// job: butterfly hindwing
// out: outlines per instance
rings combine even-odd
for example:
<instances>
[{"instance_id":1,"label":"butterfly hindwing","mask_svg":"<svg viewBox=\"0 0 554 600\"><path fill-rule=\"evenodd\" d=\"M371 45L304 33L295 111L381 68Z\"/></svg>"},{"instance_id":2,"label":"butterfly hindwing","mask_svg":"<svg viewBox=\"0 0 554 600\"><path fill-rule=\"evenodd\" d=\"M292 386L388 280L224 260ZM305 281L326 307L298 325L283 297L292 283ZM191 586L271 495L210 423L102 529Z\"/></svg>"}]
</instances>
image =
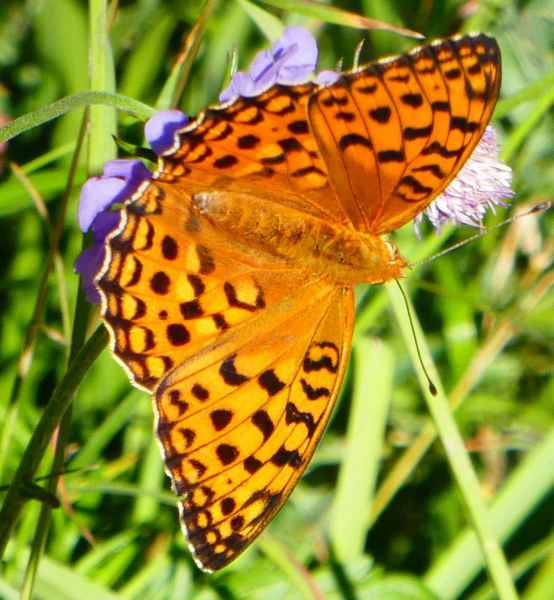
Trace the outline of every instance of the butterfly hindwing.
<instances>
[{"instance_id":1,"label":"butterfly hindwing","mask_svg":"<svg viewBox=\"0 0 554 600\"><path fill-rule=\"evenodd\" d=\"M353 296L351 289L319 286L311 291L311 303L293 305L269 330L253 333L250 339L232 341L197 360L187 361L169 374L156 391L157 429L163 450L167 472L171 476L176 493L181 496L180 507L181 520L195 558L203 569L216 570L228 563L253 541L283 504L305 469L330 416L349 354L353 320Z\"/></svg>"},{"instance_id":2,"label":"butterfly hindwing","mask_svg":"<svg viewBox=\"0 0 554 600\"><path fill-rule=\"evenodd\" d=\"M302 269L295 270L279 260L258 253L250 257L237 242L212 226L207 218L191 209L191 196L180 187L153 180L121 209L119 227L107 238L105 263L95 281L102 298L102 315L111 334L113 352L126 368L135 384L154 393L157 419L156 432L161 445L167 471L180 498L181 519L198 564L206 570L217 570L241 552L262 530L289 495L306 466L327 423L339 388L350 349L354 311L352 290L326 281Z\"/></svg>"}]
</instances>

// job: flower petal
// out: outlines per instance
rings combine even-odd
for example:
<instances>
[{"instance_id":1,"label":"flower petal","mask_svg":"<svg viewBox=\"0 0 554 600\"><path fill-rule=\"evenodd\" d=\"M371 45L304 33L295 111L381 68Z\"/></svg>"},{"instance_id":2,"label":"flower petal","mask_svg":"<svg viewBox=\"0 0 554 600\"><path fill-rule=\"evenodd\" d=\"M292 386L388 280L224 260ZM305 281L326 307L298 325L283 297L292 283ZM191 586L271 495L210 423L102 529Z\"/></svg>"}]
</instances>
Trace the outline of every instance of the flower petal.
<instances>
[{"instance_id":1,"label":"flower petal","mask_svg":"<svg viewBox=\"0 0 554 600\"><path fill-rule=\"evenodd\" d=\"M111 211L101 211L96 217L92 223L91 228L93 232L95 240L103 243L108 234L119 225L120 215L118 211L115 212Z\"/></svg>"},{"instance_id":2,"label":"flower petal","mask_svg":"<svg viewBox=\"0 0 554 600\"><path fill-rule=\"evenodd\" d=\"M288 27L285 30L281 39L276 42L271 49L276 61L281 53L282 55L282 61L280 65L277 79L279 83L286 85L301 83L306 82L311 76L316 68L318 57L318 50L316 41L311 32L304 28L300 27Z\"/></svg>"},{"instance_id":3,"label":"flower petal","mask_svg":"<svg viewBox=\"0 0 554 600\"><path fill-rule=\"evenodd\" d=\"M316 66L318 57L318 51L315 39L309 31L300 27L287 27L280 39L275 42L271 48L258 52L247 72L240 71L234 74L229 85L221 93L219 98L220 102L225 103L235 100L238 96L251 97L259 95L277 83L284 85L292 85L307 82L312 76Z\"/></svg>"},{"instance_id":4,"label":"flower petal","mask_svg":"<svg viewBox=\"0 0 554 600\"><path fill-rule=\"evenodd\" d=\"M419 234L419 227L424 215L439 232L444 223L451 222L477 227L482 227L482 222L488 210L494 210L496 206L508 206L502 198L512 198L514 193L511 187L512 173L510 167L500 160L498 154L498 147L495 130L492 126L488 126L485 131L481 140L468 160L455 178L447 187L415 220L416 234Z\"/></svg>"},{"instance_id":5,"label":"flower petal","mask_svg":"<svg viewBox=\"0 0 554 600\"><path fill-rule=\"evenodd\" d=\"M146 138L154 152L161 156L170 149L174 145L176 132L181 129L188 123L189 119L187 115L180 111L175 109L171 109L158 112L146 122L144 130Z\"/></svg>"},{"instance_id":6,"label":"flower petal","mask_svg":"<svg viewBox=\"0 0 554 600\"><path fill-rule=\"evenodd\" d=\"M141 161L128 159L115 159L105 163L103 173L104 177L118 177L128 180L128 184L138 187L143 181L151 178L152 174Z\"/></svg>"},{"instance_id":7,"label":"flower petal","mask_svg":"<svg viewBox=\"0 0 554 600\"><path fill-rule=\"evenodd\" d=\"M81 191L79 203L78 218L79 226L83 232L87 232L98 214L113 204L116 198L120 196L126 187L126 181L122 179L114 177L92 177L85 182Z\"/></svg>"},{"instance_id":8,"label":"flower petal","mask_svg":"<svg viewBox=\"0 0 554 600\"><path fill-rule=\"evenodd\" d=\"M81 284L87 298L92 304L100 304L100 296L94 284L94 277L101 267L105 256L105 252L103 243L94 242L93 244L84 250L75 261L75 271L81 275Z\"/></svg>"},{"instance_id":9,"label":"flower petal","mask_svg":"<svg viewBox=\"0 0 554 600\"><path fill-rule=\"evenodd\" d=\"M81 275L81 284L88 300L92 303L96 304L100 303L100 297L94 283L94 278L102 266L105 255L105 248L104 244L106 236L114 230L119 225L120 219L120 212L102 211L95 218L91 226L94 236L94 241L92 245L83 250L75 262L75 271Z\"/></svg>"},{"instance_id":10,"label":"flower petal","mask_svg":"<svg viewBox=\"0 0 554 600\"><path fill-rule=\"evenodd\" d=\"M98 214L110 207L113 203L122 202L133 194L143 182L151 178L152 174L140 160L114 160L106 163L104 169L104 175L99 177L93 177L86 181L81 190L78 213L78 219L81 230L86 233Z\"/></svg>"},{"instance_id":11,"label":"flower petal","mask_svg":"<svg viewBox=\"0 0 554 600\"><path fill-rule=\"evenodd\" d=\"M250 97L257 95L256 86L251 76L245 72L239 71L234 74L227 88L222 91L219 97L220 103L225 103L236 100L239 96Z\"/></svg>"}]
</instances>

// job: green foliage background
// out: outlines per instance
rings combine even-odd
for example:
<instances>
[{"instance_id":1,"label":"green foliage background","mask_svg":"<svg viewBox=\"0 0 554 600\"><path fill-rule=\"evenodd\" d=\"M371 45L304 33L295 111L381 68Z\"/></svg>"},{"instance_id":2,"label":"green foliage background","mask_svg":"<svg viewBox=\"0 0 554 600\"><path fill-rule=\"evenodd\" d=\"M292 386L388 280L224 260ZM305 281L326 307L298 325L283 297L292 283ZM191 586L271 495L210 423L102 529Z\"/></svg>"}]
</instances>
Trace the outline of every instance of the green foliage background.
<instances>
[{"instance_id":1,"label":"green foliage background","mask_svg":"<svg viewBox=\"0 0 554 600\"><path fill-rule=\"evenodd\" d=\"M496 597L484 572L485 565L441 444L433 443L427 409L398 311L391 310L391 288L360 289L353 360L330 427L308 471L293 496L259 541L230 567L212 576L200 573L193 564L178 526L174 499L165 476L152 429L152 410L147 395L131 388L125 375L105 350L85 376L65 423L64 475L56 491L62 506L53 510L44 548L40 542L39 514L44 502L33 498L41 491L29 485L20 493L27 500L18 522L0 525L14 527L1 567L0 598L82 599L288 598L407 599ZM404 282L421 323L424 353L429 350L450 400L460 404L455 417L478 474L495 534L504 544L522 599L541 600L554 597L553 487L554 475L554 377L553 211L521 219L410 273ZM44 296L39 283L46 264L55 220L60 212L83 112L78 109L12 139L0 156L0 485L9 484L36 424L66 371L73 328L73 351L84 326L93 331L98 315L76 306L78 282L72 267L83 241L75 221L79 186L110 155L110 109L94 109L90 136L83 145L58 250ZM192 115L216 99L228 72L230 51L237 49L243 67L283 24L309 25L320 42L322 67L331 69L342 56L349 67L355 46L365 37L364 60L411 47L415 42L391 33L363 31L335 23L312 2L220 0L209 14L201 0L122 0L108 8L109 35L116 69L116 91L156 108L166 104L176 81L168 78L181 51L187 68L172 73L186 83L180 107ZM513 168L516 197L513 206L490 217L489 225L522 208L552 199L554 180L554 3L550 0L489 0L466 2L451 0L343 0L328 4L435 36L477 29L496 35L503 51L503 92L494 120L503 143L503 156ZM16 118L65 96L88 90L88 11L98 11L100 0L5 0L0 7L0 118ZM415 261L469 235L467 230L449 228L439 237L427 230L419 242L409 225L395 235L404 256ZM140 145L142 125L135 117L119 112L118 136ZM205 20L197 48L185 41L200 16ZM37 475L51 473L55 446L50 443ZM95 89L112 91L110 79L96 73ZM34 352L27 350L35 332Z\"/></svg>"}]
</instances>

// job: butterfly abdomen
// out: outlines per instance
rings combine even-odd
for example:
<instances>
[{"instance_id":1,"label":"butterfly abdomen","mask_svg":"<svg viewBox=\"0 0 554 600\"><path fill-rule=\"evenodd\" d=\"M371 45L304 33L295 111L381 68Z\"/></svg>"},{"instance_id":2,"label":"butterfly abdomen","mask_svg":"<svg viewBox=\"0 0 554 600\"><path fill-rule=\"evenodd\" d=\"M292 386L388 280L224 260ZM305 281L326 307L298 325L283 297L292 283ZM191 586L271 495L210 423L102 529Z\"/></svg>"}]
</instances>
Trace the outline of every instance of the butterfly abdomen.
<instances>
[{"instance_id":1,"label":"butterfly abdomen","mask_svg":"<svg viewBox=\"0 0 554 600\"><path fill-rule=\"evenodd\" d=\"M324 219L278 203L264 200L246 193L217 191L193 194L192 204L202 218L207 218L211 224L228 235L230 243L248 249L249 256L254 249L261 266L267 266L268 262L278 263L315 273L340 285L350 285L361 282L378 283L400 276L405 265L393 246L377 236L360 232L338 224L330 224Z\"/></svg>"}]
</instances>

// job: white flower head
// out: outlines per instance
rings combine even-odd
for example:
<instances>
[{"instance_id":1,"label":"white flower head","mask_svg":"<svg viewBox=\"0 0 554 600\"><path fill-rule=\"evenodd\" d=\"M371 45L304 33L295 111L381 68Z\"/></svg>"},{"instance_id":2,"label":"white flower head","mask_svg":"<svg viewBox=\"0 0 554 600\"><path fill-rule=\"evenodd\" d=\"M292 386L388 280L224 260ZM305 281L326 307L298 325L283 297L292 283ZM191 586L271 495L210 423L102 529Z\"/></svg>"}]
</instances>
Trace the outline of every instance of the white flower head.
<instances>
[{"instance_id":1,"label":"white flower head","mask_svg":"<svg viewBox=\"0 0 554 600\"><path fill-rule=\"evenodd\" d=\"M511 168L499 159L498 147L496 133L492 126L488 126L485 131L479 143L466 163L455 178L447 187L415 220L416 233L419 237L419 226L425 215L438 232L447 221L477 227L482 227L482 222L487 210L494 210L496 206L508 206L504 200L512 198L514 193L511 187L512 173Z\"/></svg>"}]
</instances>

